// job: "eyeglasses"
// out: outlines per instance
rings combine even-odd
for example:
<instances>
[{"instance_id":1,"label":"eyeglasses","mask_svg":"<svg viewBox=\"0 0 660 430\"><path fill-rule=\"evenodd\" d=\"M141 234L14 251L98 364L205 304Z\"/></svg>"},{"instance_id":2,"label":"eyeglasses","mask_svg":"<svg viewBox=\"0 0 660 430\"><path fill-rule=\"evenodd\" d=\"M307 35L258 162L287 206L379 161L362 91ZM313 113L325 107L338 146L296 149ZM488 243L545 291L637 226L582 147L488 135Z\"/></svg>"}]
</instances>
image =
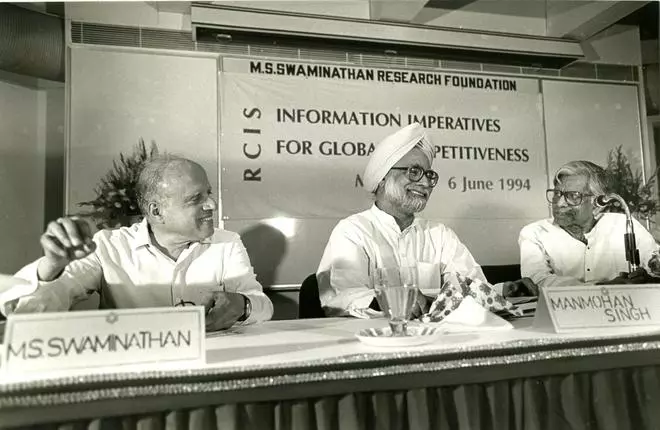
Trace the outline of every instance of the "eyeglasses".
<instances>
[{"instance_id":1,"label":"eyeglasses","mask_svg":"<svg viewBox=\"0 0 660 430\"><path fill-rule=\"evenodd\" d=\"M405 170L408 177L412 182L419 182L424 175L428 179L431 187L435 187L439 179L438 173L431 169L425 170L419 166L414 165L407 167L392 167L391 170Z\"/></svg>"},{"instance_id":2,"label":"eyeglasses","mask_svg":"<svg viewBox=\"0 0 660 430\"><path fill-rule=\"evenodd\" d=\"M173 305L176 307L195 306L197 306L194 302L181 300Z\"/></svg>"},{"instance_id":3,"label":"eyeglasses","mask_svg":"<svg viewBox=\"0 0 660 430\"><path fill-rule=\"evenodd\" d=\"M581 204L586 196L592 196L593 194L584 193L577 191L565 191L554 189L547 189L546 192L546 197L549 203L557 203L562 196L563 196L567 204L571 206L576 206Z\"/></svg>"}]
</instances>

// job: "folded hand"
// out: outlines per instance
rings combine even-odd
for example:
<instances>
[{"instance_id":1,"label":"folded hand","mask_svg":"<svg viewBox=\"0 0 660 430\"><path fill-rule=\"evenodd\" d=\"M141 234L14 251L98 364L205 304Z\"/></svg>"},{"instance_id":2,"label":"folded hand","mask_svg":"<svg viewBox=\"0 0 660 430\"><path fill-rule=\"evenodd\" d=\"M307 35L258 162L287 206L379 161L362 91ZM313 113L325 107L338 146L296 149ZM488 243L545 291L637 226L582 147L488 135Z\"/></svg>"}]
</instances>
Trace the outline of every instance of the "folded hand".
<instances>
[{"instance_id":1,"label":"folded hand","mask_svg":"<svg viewBox=\"0 0 660 430\"><path fill-rule=\"evenodd\" d=\"M246 298L242 295L238 293L222 292L215 292L213 295L213 300L204 306L207 310L206 319L206 327L207 331L215 331L229 328L233 325L243 316L245 308L245 302Z\"/></svg>"},{"instance_id":2,"label":"folded hand","mask_svg":"<svg viewBox=\"0 0 660 430\"><path fill-rule=\"evenodd\" d=\"M618 276L610 280L598 282L597 285L605 285L628 284L642 284L646 283L653 282L653 279L648 273L645 269L640 267L636 270L629 273L625 272L621 272Z\"/></svg>"},{"instance_id":3,"label":"folded hand","mask_svg":"<svg viewBox=\"0 0 660 430\"><path fill-rule=\"evenodd\" d=\"M531 279L527 278L523 278L515 281L508 281L503 283L502 290L502 295L505 297L537 296L538 296L538 287Z\"/></svg>"},{"instance_id":4,"label":"folded hand","mask_svg":"<svg viewBox=\"0 0 660 430\"><path fill-rule=\"evenodd\" d=\"M415 319L420 317L425 314L428 310L429 306L429 299L418 290L416 297L416 302L412 310L411 319Z\"/></svg>"}]
</instances>

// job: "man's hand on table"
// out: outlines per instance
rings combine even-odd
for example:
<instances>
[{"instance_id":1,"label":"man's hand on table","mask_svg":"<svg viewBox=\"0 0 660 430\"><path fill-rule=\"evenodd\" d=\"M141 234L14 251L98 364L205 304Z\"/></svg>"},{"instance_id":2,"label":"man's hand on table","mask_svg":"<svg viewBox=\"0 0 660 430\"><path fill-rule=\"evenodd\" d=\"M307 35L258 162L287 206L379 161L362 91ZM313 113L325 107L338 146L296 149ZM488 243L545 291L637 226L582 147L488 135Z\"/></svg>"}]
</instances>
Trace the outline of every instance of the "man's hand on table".
<instances>
[{"instance_id":1,"label":"man's hand on table","mask_svg":"<svg viewBox=\"0 0 660 430\"><path fill-rule=\"evenodd\" d=\"M658 278L651 277L645 269L640 267L636 270L629 273L625 272L621 272L619 276L607 281L602 281L597 283L596 285L605 285L628 284L642 284L656 282L658 281Z\"/></svg>"},{"instance_id":2,"label":"man's hand on table","mask_svg":"<svg viewBox=\"0 0 660 430\"><path fill-rule=\"evenodd\" d=\"M421 291L417 291L416 300L412 310L410 318L414 319L418 318L427 312L431 303L433 302L434 298L427 297L422 294ZM380 312L383 312L375 296L369 306L369 309Z\"/></svg>"},{"instance_id":3,"label":"man's hand on table","mask_svg":"<svg viewBox=\"0 0 660 430\"><path fill-rule=\"evenodd\" d=\"M40 238L40 242L44 252L44 257L39 263L37 270L39 279L43 281L51 281L58 277L68 264L75 260L81 259L92 253L96 249L96 245L92 239L92 229L89 223L81 217L71 217L69 218L60 218L57 220L49 223L46 230Z\"/></svg>"},{"instance_id":4,"label":"man's hand on table","mask_svg":"<svg viewBox=\"0 0 660 430\"><path fill-rule=\"evenodd\" d=\"M531 279L527 278L523 278L516 281L508 281L503 283L502 288L502 295L505 297L538 296L538 287Z\"/></svg>"},{"instance_id":5,"label":"man's hand on table","mask_svg":"<svg viewBox=\"0 0 660 430\"><path fill-rule=\"evenodd\" d=\"M422 294L419 290L416 296L416 302L414 305L411 315L411 319L415 319L420 317L428 311L430 304L433 300L433 298L429 298Z\"/></svg>"},{"instance_id":6,"label":"man's hand on table","mask_svg":"<svg viewBox=\"0 0 660 430\"><path fill-rule=\"evenodd\" d=\"M206 329L209 331L214 331L226 329L234 325L245 313L247 297L239 293L223 292L214 292L213 299L205 304L206 314Z\"/></svg>"}]
</instances>

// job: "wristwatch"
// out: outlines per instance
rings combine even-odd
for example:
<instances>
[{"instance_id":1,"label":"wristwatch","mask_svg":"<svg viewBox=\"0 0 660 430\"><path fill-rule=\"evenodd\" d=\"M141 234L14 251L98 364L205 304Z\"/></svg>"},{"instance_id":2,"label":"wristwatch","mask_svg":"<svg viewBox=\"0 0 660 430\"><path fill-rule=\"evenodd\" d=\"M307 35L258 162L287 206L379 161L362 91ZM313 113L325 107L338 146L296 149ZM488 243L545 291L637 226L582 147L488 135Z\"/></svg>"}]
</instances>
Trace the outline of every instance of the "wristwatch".
<instances>
[{"instance_id":1,"label":"wristwatch","mask_svg":"<svg viewBox=\"0 0 660 430\"><path fill-rule=\"evenodd\" d=\"M237 320L240 322L246 321L249 317L252 311L252 307L250 299L245 295L243 295L244 301L245 301L244 306L244 311L243 315Z\"/></svg>"}]
</instances>

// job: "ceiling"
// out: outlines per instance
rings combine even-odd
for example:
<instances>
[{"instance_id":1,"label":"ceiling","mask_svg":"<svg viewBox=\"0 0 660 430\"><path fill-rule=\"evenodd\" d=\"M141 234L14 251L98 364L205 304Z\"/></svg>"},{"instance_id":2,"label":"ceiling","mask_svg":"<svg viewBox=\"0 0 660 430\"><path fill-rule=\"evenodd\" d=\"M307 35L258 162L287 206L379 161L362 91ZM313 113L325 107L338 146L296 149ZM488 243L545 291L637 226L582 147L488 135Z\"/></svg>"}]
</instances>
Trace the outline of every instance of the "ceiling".
<instances>
[{"instance_id":1,"label":"ceiling","mask_svg":"<svg viewBox=\"0 0 660 430\"><path fill-rule=\"evenodd\" d=\"M658 1L625 1L602 0L593 1L575 0L302 0L235 0L208 2L219 4L227 4L277 10L278 5L285 5L284 10L294 10L299 7L304 12L329 11L346 9L348 5L368 4L370 18L387 21L407 22L422 25L485 30L492 26L494 31L539 35L541 31L550 36L584 39L614 24L639 25L642 40L658 40L660 7ZM64 2L21 2L15 4L33 10L65 17ZM190 12L191 2L175 1L146 2L160 11L185 14ZM559 25L555 25L555 34L547 34L552 32L553 17ZM577 22L570 22L580 15ZM585 26L585 21L592 24ZM122 7L120 2L116 7Z\"/></svg>"},{"instance_id":2,"label":"ceiling","mask_svg":"<svg viewBox=\"0 0 660 430\"><path fill-rule=\"evenodd\" d=\"M640 35L642 40L657 40L659 37L659 25L660 3L657 1L651 1L641 8L627 16L621 19L618 23L628 25L637 25L640 29Z\"/></svg>"}]
</instances>

